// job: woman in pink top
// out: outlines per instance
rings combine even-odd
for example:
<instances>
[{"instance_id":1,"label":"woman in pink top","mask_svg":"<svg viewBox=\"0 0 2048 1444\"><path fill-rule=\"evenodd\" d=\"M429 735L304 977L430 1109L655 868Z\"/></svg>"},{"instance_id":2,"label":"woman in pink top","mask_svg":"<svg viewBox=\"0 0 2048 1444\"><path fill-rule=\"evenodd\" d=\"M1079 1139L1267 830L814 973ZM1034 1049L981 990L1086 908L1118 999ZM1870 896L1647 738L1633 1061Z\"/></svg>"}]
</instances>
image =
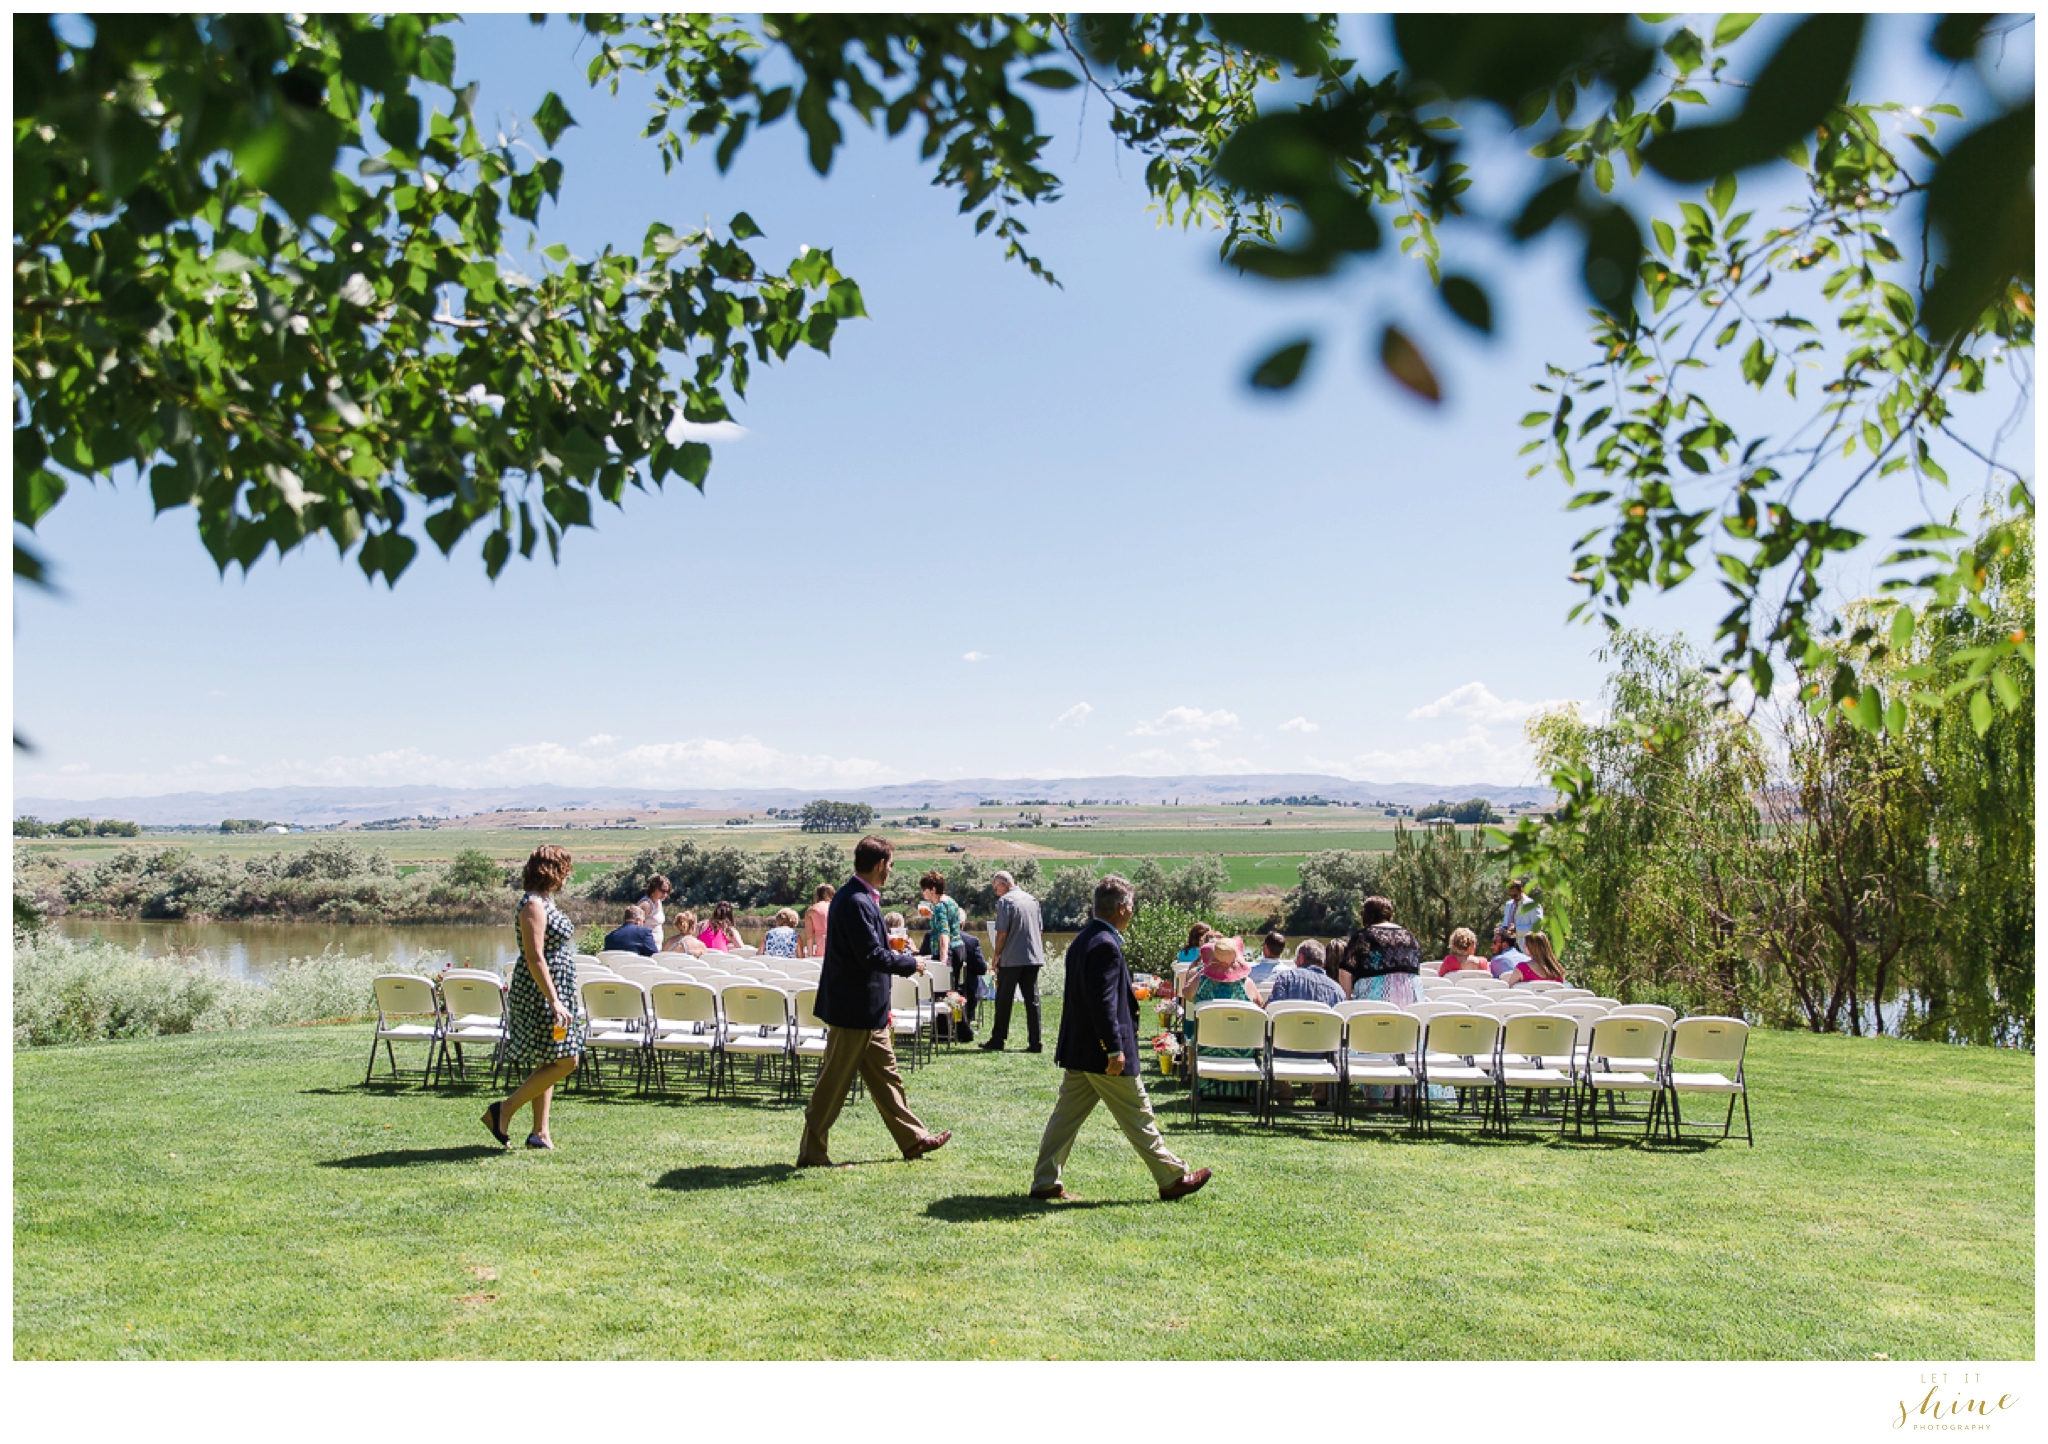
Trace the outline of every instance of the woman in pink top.
<instances>
[{"instance_id":1,"label":"woman in pink top","mask_svg":"<svg viewBox=\"0 0 2048 1444\"><path fill-rule=\"evenodd\" d=\"M1477 941L1476 935L1471 929L1460 927L1452 932L1449 939L1450 954L1443 960L1439 976L1447 976L1459 971L1467 970L1488 971L1486 961L1475 956Z\"/></svg>"},{"instance_id":2,"label":"woman in pink top","mask_svg":"<svg viewBox=\"0 0 2048 1444\"><path fill-rule=\"evenodd\" d=\"M1566 981L1547 934L1532 932L1523 941L1530 960L1517 965L1503 976L1511 983L1517 983L1541 980L1559 982Z\"/></svg>"},{"instance_id":3,"label":"woman in pink top","mask_svg":"<svg viewBox=\"0 0 2048 1444\"><path fill-rule=\"evenodd\" d=\"M714 904L711 919L697 935L699 940L710 950L733 952L742 944L734 919L734 906L729 902L720 901Z\"/></svg>"}]
</instances>

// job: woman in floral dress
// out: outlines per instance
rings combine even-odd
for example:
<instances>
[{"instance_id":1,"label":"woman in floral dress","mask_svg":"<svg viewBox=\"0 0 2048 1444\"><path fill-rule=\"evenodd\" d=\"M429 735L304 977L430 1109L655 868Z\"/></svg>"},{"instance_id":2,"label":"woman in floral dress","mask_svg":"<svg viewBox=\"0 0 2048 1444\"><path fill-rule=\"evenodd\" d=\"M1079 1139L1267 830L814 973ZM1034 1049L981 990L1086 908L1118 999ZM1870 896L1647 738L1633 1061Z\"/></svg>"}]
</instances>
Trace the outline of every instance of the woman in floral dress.
<instances>
[{"instance_id":1,"label":"woman in floral dress","mask_svg":"<svg viewBox=\"0 0 2048 1444\"><path fill-rule=\"evenodd\" d=\"M1390 1002L1402 1008L1421 1000L1422 994L1419 978L1420 947L1410 931L1392 921L1393 906L1385 897L1369 897L1363 900L1361 926L1348 939L1338 981L1351 998Z\"/></svg>"},{"instance_id":2,"label":"woman in floral dress","mask_svg":"<svg viewBox=\"0 0 2048 1444\"><path fill-rule=\"evenodd\" d=\"M795 959L798 955L798 916L793 909L784 908L776 913L764 937L760 952L762 957Z\"/></svg>"},{"instance_id":3,"label":"woman in floral dress","mask_svg":"<svg viewBox=\"0 0 2048 1444\"><path fill-rule=\"evenodd\" d=\"M481 1118L485 1127L501 1144L510 1145L508 1121L530 1102L533 1109L533 1129L525 1140L527 1148L552 1149L549 1120L553 1088L577 1067L585 1045L585 1026L575 1009L574 924L554 905L551 895L565 885L572 872L571 854L557 845L544 845L535 851L524 866L523 896L515 923L521 954L510 985L506 1052L514 1063L533 1071L512 1096L489 1107Z\"/></svg>"}]
</instances>

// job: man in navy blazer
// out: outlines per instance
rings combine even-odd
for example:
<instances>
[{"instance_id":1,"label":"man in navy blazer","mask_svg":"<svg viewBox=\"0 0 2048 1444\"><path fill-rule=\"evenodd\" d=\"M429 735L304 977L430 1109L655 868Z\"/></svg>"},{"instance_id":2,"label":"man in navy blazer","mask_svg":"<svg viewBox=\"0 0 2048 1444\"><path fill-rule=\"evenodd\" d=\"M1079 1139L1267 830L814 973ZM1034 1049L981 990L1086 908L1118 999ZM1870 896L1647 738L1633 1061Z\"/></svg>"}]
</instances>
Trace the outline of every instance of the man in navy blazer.
<instances>
[{"instance_id":1,"label":"man in navy blazer","mask_svg":"<svg viewBox=\"0 0 2048 1444\"><path fill-rule=\"evenodd\" d=\"M1132 981L1123 953L1124 929L1129 926L1134 900L1132 884L1118 875L1101 878L1094 892L1093 916L1066 951L1065 998L1054 1060L1065 1070L1056 1106L1043 1134L1030 1196L1038 1200L1074 1199L1059 1179L1080 1127L1099 1101L1103 1103L1152 1172L1163 1200L1177 1199L1200 1189L1212 1175L1208 1167L1191 1172L1164 1144L1138 1072L1136 1013Z\"/></svg>"},{"instance_id":2,"label":"man in navy blazer","mask_svg":"<svg viewBox=\"0 0 2048 1444\"><path fill-rule=\"evenodd\" d=\"M825 950L813 1009L827 1027L827 1040L817 1082L807 1108L797 1167L831 1167L828 1137L858 1072L906 1161L941 1148L952 1136L950 1130L933 1136L908 1108L894 1056L889 1014L891 978L924 972L924 961L890 949L880 907L881 891L888 879L893 848L886 840L869 835L855 847L855 876L835 893L827 914Z\"/></svg>"}]
</instances>

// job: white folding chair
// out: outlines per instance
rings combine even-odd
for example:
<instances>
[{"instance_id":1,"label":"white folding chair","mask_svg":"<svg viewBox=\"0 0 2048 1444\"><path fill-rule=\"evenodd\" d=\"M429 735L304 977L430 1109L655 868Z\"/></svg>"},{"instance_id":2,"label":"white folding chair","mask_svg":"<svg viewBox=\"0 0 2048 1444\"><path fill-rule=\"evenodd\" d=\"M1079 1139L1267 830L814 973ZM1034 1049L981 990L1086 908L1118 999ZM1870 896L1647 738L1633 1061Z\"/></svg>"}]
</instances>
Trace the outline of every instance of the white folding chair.
<instances>
[{"instance_id":1,"label":"white folding chair","mask_svg":"<svg viewBox=\"0 0 2048 1444\"><path fill-rule=\"evenodd\" d=\"M619 1055L631 1061L634 1067L636 1088L644 1088L649 1027L646 990L638 983L624 978L599 978L581 982L579 992L586 1018L586 1047L591 1055L593 1086L602 1086L603 1076L599 1061L605 1054Z\"/></svg>"},{"instance_id":2,"label":"white folding chair","mask_svg":"<svg viewBox=\"0 0 2048 1444\"><path fill-rule=\"evenodd\" d=\"M757 1082L765 1065L771 1062L777 1093L786 1093L790 1087L788 1063L791 1047L788 996L780 990L754 981L726 985L719 994L724 1023L719 1058L719 1082L728 1097L735 1093L734 1066L736 1058L753 1058Z\"/></svg>"},{"instance_id":3,"label":"white folding chair","mask_svg":"<svg viewBox=\"0 0 2048 1444\"><path fill-rule=\"evenodd\" d=\"M1506 1019L1502 1031L1498 1077L1501 1094L1500 1120L1504 1132L1507 1127L1506 1095L1511 1089L1522 1092L1522 1116L1527 1116L1536 1096L1564 1095L1562 1101L1569 1104L1577 1083L1573 1065L1578 1025L1574 1019L1549 1013L1527 1013ZM1559 1107L1558 1128L1562 1134L1568 1109Z\"/></svg>"},{"instance_id":4,"label":"white folding chair","mask_svg":"<svg viewBox=\"0 0 2048 1444\"><path fill-rule=\"evenodd\" d=\"M1369 1000L1347 999L1334 1005L1337 1012L1348 1019L1365 1013L1397 1014L1403 1012L1400 1005L1382 1000Z\"/></svg>"},{"instance_id":5,"label":"white folding chair","mask_svg":"<svg viewBox=\"0 0 2048 1444\"><path fill-rule=\"evenodd\" d=\"M1265 1071L1263 1057L1270 1023L1263 1010L1249 1003L1232 1000L1216 1000L1197 1005L1188 1015L1188 1043L1193 1056L1191 1097L1191 1121L1199 1122L1202 1080L1248 1084L1252 1089L1255 1114L1263 1116ZM1203 1047L1248 1050L1250 1057L1222 1057L1202 1054Z\"/></svg>"},{"instance_id":6,"label":"white folding chair","mask_svg":"<svg viewBox=\"0 0 2048 1444\"><path fill-rule=\"evenodd\" d=\"M1556 985L1550 991L1549 996L1554 999L1567 1001L1587 999L1595 996L1592 990L1564 985Z\"/></svg>"},{"instance_id":7,"label":"white folding chair","mask_svg":"<svg viewBox=\"0 0 2048 1444\"><path fill-rule=\"evenodd\" d=\"M893 1041L899 1044L906 1038L910 1043L909 1065L914 1069L923 1061L921 1044L926 1016L916 977L895 975L891 979L889 1026Z\"/></svg>"},{"instance_id":8,"label":"white folding chair","mask_svg":"<svg viewBox=\"0 0 2048 1444\"><path fill-rule=\"evenodd\" d=\"M1277 1003L1269 1013L1264 1062L1264 1080L1269 1124L1277 1114L1277 1084L1323 1086L1334 1118L1341 1119L1343 1103L1341 1056L1344 1048L1345 1018L1332 1006L1305 1001ZM1284 1052L1311 1056L1281 1056Z\"/></svg>"},{"instance_id":9,"label":"white folding chair","mask_svg":"<svg viewBox=\"0 0 2048 1444\"><path fill-rule=\"evenodd\" d=\"M1633 1094L1648 1094L1651 1102L1644 1115L1644 1137L1649 1137L1661 1115L1666 1090L1664 1054L1671 1030L1662 1020L1652 1017L1616 1017L1610 1014L1593 1022L1586 1065L1581 1077L1581 1118L1590 1113L1596 1138L1599 1131L1599 1105L1604 1095L1611 1119L1620 1117L1617 1101Z\"/></svg>"},{"instance_id":10,"label":"white folding chair","mask_svg":"<svg viewBox=\"0 0 2048 1444\"><path fill-rule=\"evenodd\" d=\"M1679 1021L1673 1030L1667 1056L1667 1079L1671 1112L1671 1132L1674 1139L1686 1136L1685 1127L1695 1128L1694 1136L1711 1125L1684 1125L1679 1100L1686 1094L1728 1096L1728 1109L1720 1135L1724 1139L1730 1134L1735 1101L1740 1098L1745 1116L1745 1139L1753 1148L1753 1135L1744 1072L1744 1059L1749 1028L1742 1020L1717 1016L1692 1016ZM1718 1071L1680 1071L1679 1063L1711 1063L1732 1067L1732 1078Z\"/></svg>"},{"instance_id":11,"label":"white folding chair","mask_svg":"<svg viewBox=\"0 0 2048 1444\"><path fill-rule=\"evenodd\" d=\"M808 1061L821 1066L827 1043L827 1025L815 1014L816 986L807 984L796 989L791 1000L792 1021L791 1064L794 1091L801 1096L804 1089L804 1064Z\"/></svg>"},{"instance_id":12,"label":"white folding chair","mask_svg":"<svg viewBox=\"0 0 2048 1444\"><path fill-rule=\"evenodd\" d=\"M467 1081L466 1047L489 1048L491 1084L495 1084L501 1065L505 1040L505 986L492 974L452 970L441 978L444 1019L439 1049L439 1072L445 1077L452 1049L456 1071Z\"/></svg>"},{"instance_id":13,"label":"white folding chair","mask_svg":"<svg viewBox=\"0 0 2048 1444\"><path fill-rule=\"evenodd\" d=\"M1457 1089L1461 1108L1468 1093L1476 1092L1480 1099L1480 1123L1483 1130L1494 1113L1497 1100L1496 1045L1500 1029L1499 1019L1471 1012L1449 1012L1430 1018L1424 1025L1421 1110L1425 1132L1429 1131L1433 1111L1427 1094L1431 1085Z\"/></svg>"},{"instance_id":14,"label":"white folding chair","mask_svg":"<svg viewBox=\"0 0 2048 1444\"><path fill-rule=\"evenodd\" d=\"M1542 1012L1544 1007L1530 999L1499 998L1485 1000L1475 1005L1471 1010L1496 1017L1504 1022L1511 1017Z\"/></svg>"},{"instance_id":15,"label":"white folding chair","mask_svg":"<svg viewBox=\"0 0 2048 1444\"><path fill-rule=\"evenodd\" d=\"M1669 1006L1653 1004L1624 1004L1611 1010L1609 1016L1633 1016L1654 1017L1673 1027L1678 1020L1678 1012Z\"/></svg>"},{"instance_id":16,"label":"white folding chair","mask_svg":"<svg viewBox=\"0 0 2048 1444\"><path fill-rule=\"evenodd\" d=\"M717 994L699 981L658 981L649 991L652 1015L649 1045L657 1088L665 1088L668 1055L704 1060L706 1075L715 1087L721 1030Z\"/></svg>"},{"instance_id":17,"label":"white folding chair","mask_svg":"<svg viewBox=\"0 0 2048 1444\"><path fill-rule=\"evenodd\" d=\"M619 972L621 965L637 965L647 961L646 955L632 950L615 949L613 950L601 950L595 955L598 962Z\"/></svg>"},{"instance_id":18,"label":"white folding chair","mask_svg":"<svg viewBox=\"0 0 2048 1444\"><path fill-rule=\"evenodd\" d=\"M1367 1088L1367 1102L1374 1102L1372 1089L1389 1090L1388 1099L1396 1104L1411 1132L1418 1123L1417 1099L1419 1091L1419 1042L1422 1024L1415 1016L1398 1011L1358 1011L1347 1016L1343 1121L1348 1128L1359 1107L1352 1089Z\"/></svg>"},{"instance_id":19,"label":"white folding chair","mask_svg":"<svg viewBox=\"0 0 2048 1444\"><path fill-rule=\"evenodd\" d=\"M393 1080L399 1076L392 1045L397 1041L424 1042L428 1051L422 1069L422 1086L431 1079L436 1054L443 1032L441 1006L432 980L414 975L386 974L373 979L373 992L378 1015L364 1081L366 1086L372 1078L377 1047L382 1042Z\"/></svg>"}]
</instances>

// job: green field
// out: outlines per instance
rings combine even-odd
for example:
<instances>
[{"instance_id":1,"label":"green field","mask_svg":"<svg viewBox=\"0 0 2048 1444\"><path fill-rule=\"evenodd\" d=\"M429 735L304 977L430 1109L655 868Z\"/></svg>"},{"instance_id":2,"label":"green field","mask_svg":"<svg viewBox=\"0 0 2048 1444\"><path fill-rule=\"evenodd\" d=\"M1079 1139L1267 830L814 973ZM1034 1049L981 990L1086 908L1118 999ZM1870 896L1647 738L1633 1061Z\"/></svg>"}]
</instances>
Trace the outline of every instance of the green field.
<instances>
[{"instance_id":1,"label":"green field","mask_svg":"<svg viewBox=\"0 0 2048 1444\"><path fill-rule=\"evenodd\" d=\"M1284 854L1267 855L1225 855L1222 860L1229 876L1228 892L1245 892L1264 887L1292 888L1296 882L1303 854ZM1129 872L1141 859L1136 856L1093 856L1071 859L1041 859L1041 866L1051 872L1073 867L1089 867L1104 872ZM1150 860L1158 862L1170 873L1192 860L1186 855L1179 856L1152 854Z\"/></svg>"},{"instance_id":2,"label":"green field","mask_svg":"<svg viewBox=\"0 0 2048 1444\"><path fill-rule=\"evenodd\" d=\"M14 1338L17 1358L841 1357L1405 1358L2032 1358L2035 1338L2034 1059L2031 1053L1785 1033L1757 1034L1749 1056L1759 1143L1681 1149L1529 1138L1420 1141L1226 1120L1191 1128L1178 1090L1159 1099L1170 1146L1217 1176L1201 1196L1164 1206L1118 1133L1099 1114L1083 1133L1066 1176L1087 1202L1051 1207L1021 1197L1056 1078L1049 1059L961 1051L911 1076L910 1098L931 1126L957 1129L953 1145L918 1165L900 1163L866 1100L851 1103L834 1138L840 1173L794 1173L799 1114L792 1106L566 1098L555 1116L556 1154L501 1153L475 1122L483 1094L359 1087L367 1029L347 1026L191 1036L14 1053Z\"/></svg>"}]
</instances>

